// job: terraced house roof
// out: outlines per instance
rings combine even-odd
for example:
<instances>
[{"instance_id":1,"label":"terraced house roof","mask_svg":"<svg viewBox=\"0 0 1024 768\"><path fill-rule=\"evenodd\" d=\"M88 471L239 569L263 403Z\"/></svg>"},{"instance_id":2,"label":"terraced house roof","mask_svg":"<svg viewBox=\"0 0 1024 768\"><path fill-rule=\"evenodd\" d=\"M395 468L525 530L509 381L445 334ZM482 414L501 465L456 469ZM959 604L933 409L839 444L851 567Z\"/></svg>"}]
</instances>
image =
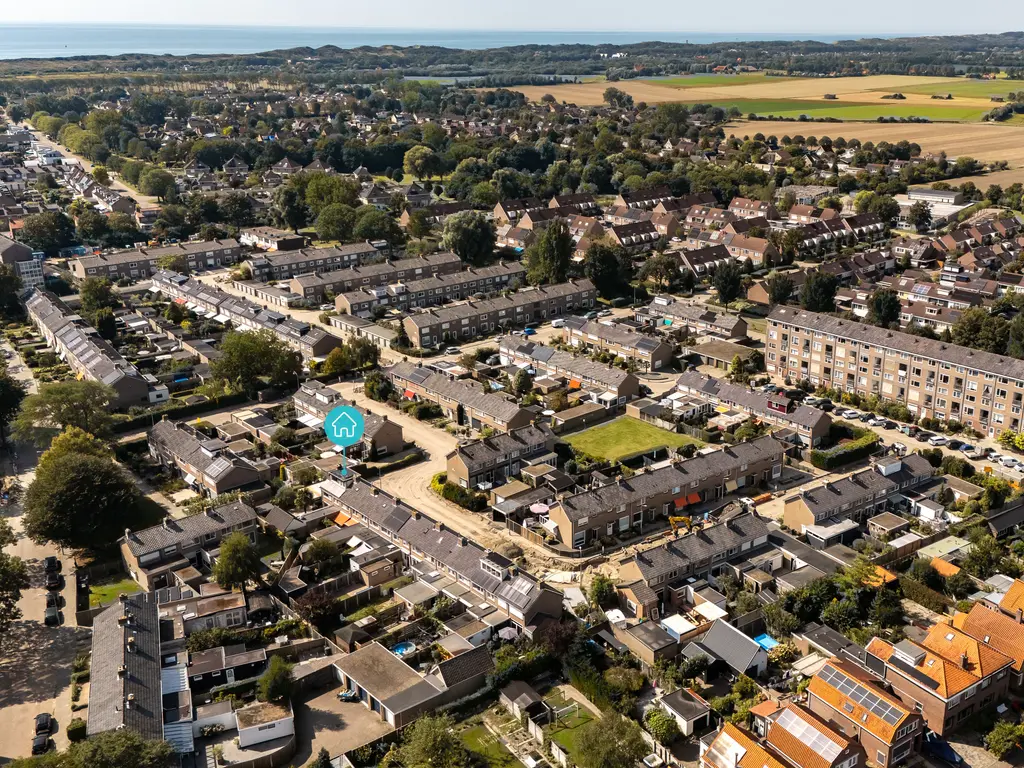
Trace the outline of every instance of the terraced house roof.
<instances>
[{"instance_id":1,"label":"terraced house roof","mask_svg":"<svg viewBox=\"0 0 1024 768\"><path fill-rule=\"evenodd\" d=\"M426 368L405 362L400 362L384 370L393 379L409 382L442 397L453 404L461 404L504 423L515 417L521 409L518 404L510 401L501 396L485 392L477 386L472 386L461 381L451 379L441 374L434 373Z\"/></svg>"},{"instance_id":2,"label":"terraced house roof","mask_svg":"<svg viewBox=\"0 0 1024 768\"><path fill-rule=\"evenodd\" d=\"M812 678L808 690L810 694L823 701L847 718L888 744L893 744L898 731L913 715L899 699L881 688L877 679L856 665L833 658Z\"/></svg>"},{"instance_id":3,"label":"terraced house roof","mask_svg":"<svg viewBox=\"0 0 1024 768\"><path fill-rule=\"evenodd\" d=\"M953 626L974 638L992 647L1014 660L1013 669L1019 673L1024 667L1024 626L1008 616L975 603L969 613L957 613L953 620Z\"/></svg>"}]
</instances>

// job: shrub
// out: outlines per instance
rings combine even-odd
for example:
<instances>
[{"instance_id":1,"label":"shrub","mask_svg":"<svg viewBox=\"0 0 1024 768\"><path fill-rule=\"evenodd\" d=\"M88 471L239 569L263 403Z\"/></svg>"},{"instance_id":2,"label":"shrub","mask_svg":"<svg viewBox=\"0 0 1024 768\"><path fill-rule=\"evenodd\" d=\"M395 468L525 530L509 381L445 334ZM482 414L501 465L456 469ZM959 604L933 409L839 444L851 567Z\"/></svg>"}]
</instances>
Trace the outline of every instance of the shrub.
<instances>
[{"instance_id":1,"label":"shrub","mask_svg":"<svg viewBox=\"0 0 1024 768\"><path fill-rule=\"evenodd\" d=\"M681 733L675 719L659 709L651 708L644 714L644 726L659 743L666 746L672 744Z\"/></svg>"},{"instance_id":2,"label":"shrub","mask_svg":"<svg viewBox=\"0 0 1024 768\"><path fill-rule=\"evenodd\" d=\"M811 452L811 462L816 468L830 470L848 463L862 459L872 454L875 450L880 438L876 433L856 427L848 426L844 430L854 438L848 442L823 450L815 450Z\"/></svg>"},{"instance_id":3,"label":"shrub","mask_svg":"<svg viewBox=\"0 0 1024 768\"><path fill-rule=\"evenodd\" d=\"M899 577L899 582L903 592L904 596L928 609L940 614L946 613L947 607L953 603L949 598L904 574Z\"/></svg>"},{"instance_id":4,"label":"shrub","mask_svg":"<svg viewBox=\"0 0 1024 768\"><path fill-rule=\"evenodd\" d=\"M70 721L65 730L69 741L73 743L85 740L87 733L87 724L85 720L75 717Z\"/></svg>"}]
</instances>

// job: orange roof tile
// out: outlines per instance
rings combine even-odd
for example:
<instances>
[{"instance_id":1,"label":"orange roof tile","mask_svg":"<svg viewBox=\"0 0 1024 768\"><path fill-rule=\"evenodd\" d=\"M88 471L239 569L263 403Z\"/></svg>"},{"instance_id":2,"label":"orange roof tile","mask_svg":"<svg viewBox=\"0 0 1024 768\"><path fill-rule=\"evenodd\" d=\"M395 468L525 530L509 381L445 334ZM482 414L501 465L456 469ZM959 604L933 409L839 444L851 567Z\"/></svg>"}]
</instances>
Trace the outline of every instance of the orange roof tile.
<instances>
[{"instance_id":1,"label":"orange roof tile","mask_svg":"<svg viewBox=\"0 0 1024 768\"><path fill-rule=\"evenodd\" d=\"M865 585L871 587L880 587L897 581L897 576L890 571L876 564L874 576L865 580Z\"/></svg>"},{"instance_id":2,"label":"orange roof tile","mask_svg":"<svg viewBox=\"0 0 1024 768\"><path fill-rule=\"evenodd\" d=\"M769 699L752 706L749 711L750 711L751 715L765 717L769 717L782 708L776 700Z\"/></svg>"},{"instance_id":3,"label":"orange roof tile","mask_svg":"<svg viewBox=\"0 0 1024 768\"><path fill-rule=\"evenodd\" d=\"M768 731L766 741L769 746L796 766L803 768L827 768L849 756L847 751L850 747L850 741L815 716L809 711L798 705L789 703ZM816 750L807 743L815 733L820 734L823 740L814 738L814 742L820 744L820 749ZM795 733L798 730L803 732L803 738Z\"/></svg>"},{"instance_id":4,"label":"orange roof tile","mask_svg":"<svg viewBox=\"0 0 1024 768\"><path fill-rule=\"evenodd\" d=\"M1024 582L1020 579L1016 579L1000 602L999 607L1008 614L1015 614L1016 610L1020 609L1024 610Z\"/></svg>"},{"instance_id":5,"label":"orange roof tile","mask_svg":"<svg viewBox=\"0 0 1024 768\"><path fill-rule=\"evenodd\" d=\"M731 723L726 723L703 755L703 762L718 768L787 768L784 764L754 740L754 738Z\"/></svg>"},{"instance_id":6,"label":"orange roof tile","mask_svg":"<svg viewBox=\"0 0 1024 768\"><path fill-rule=\"evenodd\" d=\"M809 693L828 704L845 717L856 722L865 729L888 744L892 744L895 739L895 733L904 724L911 714L901 700L880 688L875 677L851 663L833 657L812 679L808 688ZM896 724L890 724L861 704L851 699L820 676L829 668L835 669L862 686L902 714Z\"/></svg>"},{"instance_id":7,"label":"orange roof tile","mask_svg":"<svg viewBox=\"0 0 1024 768\"><path fill-rule=\"evenodd\" d=\"M1013 659L1015 672L1024 671L1024 626L1002 613L986 608L980 604L975 604L969 613L958 613L953 620L953 626Z\"/></svg>"},{"instance_id":8,"label":"orange roof tile","mask_svg":"<svg viewBox=\"0 0 1024 768\"><path fill-rule=\"evenodd\" d=\"M930 562L930 563L934 570L942 576L947 578L960 572L960 568L954 564L950 562L937 557L933 557Z\"/></svg>"}]
</instances>

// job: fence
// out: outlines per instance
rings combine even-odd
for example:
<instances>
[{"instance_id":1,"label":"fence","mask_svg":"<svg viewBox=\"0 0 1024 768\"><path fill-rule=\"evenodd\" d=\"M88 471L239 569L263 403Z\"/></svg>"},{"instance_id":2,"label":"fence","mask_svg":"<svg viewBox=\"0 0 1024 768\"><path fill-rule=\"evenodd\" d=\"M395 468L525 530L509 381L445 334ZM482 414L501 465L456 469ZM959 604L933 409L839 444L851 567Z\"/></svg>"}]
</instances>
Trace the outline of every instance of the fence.
<instances>
[{"instance_id":1,"label":"fence","mask_svg":"<svg viewBox=\"0 0 1024 768\"><path fill-rule=\"evenodd\" d=\"M278 749L271 753L264 754L250 760L231 763L232 768L277 768L288 763L296 751L296 738L294 734L289 737L287 742ZM205 758L206 765L218 765L216 759L209 756ZM207 751L213 748L207 747Z\"/></svg>"},{"instance_id":2,"label":"fence","mask_svg":"<svg viewBox=\"0 0 1024 768\"><path fill-rule=\"evenodd\" d=\"M551 741L548 748L552 757L561 768L569 768L571 762L567 753L555 742Z\"/></svg>"},{"instance_id":3,"label":"fence","mask_svg":"<svg viewBox=\"0 0 1024 768\"><path fill-rule=\"evenodd\" d=\"M579 549L569 549L565 547L554 547L542 536L528 529L514 521L506 519L506 526L508 530L536 544L543 546L559 556L579 559L591 557L603 553L604 548L600 545Z\"/></svg>"},{"instance_id":4,"label":"fence","mask_svg":"<svg viewBox=\"0 0 1024 768\"><path fill-rule=\"evenodd\" d=\"M250 401L244 393L240 393L211 399L204 402L159 410L155 410L119 421L113 425L112 430L115 434L120 434L154 426L156 422L160 420L165 416L169 419L178 420L190 416L214 411L234 405L239 405Z\"/></svg>"},{"instance_id":5,"label":"fence","mask_svg":"<svg viewBox=\"0 0 1024 768\"><path fill-rule=\"evenodd\" d=\"M918 540L910 542L902 546L898 549L892 548L879 554L872 558L872 562L877 565L886 565L910 556L919 550L938 540L948 537L948 531L938 531L923 537Z\"/></svg>"}]
</instances>

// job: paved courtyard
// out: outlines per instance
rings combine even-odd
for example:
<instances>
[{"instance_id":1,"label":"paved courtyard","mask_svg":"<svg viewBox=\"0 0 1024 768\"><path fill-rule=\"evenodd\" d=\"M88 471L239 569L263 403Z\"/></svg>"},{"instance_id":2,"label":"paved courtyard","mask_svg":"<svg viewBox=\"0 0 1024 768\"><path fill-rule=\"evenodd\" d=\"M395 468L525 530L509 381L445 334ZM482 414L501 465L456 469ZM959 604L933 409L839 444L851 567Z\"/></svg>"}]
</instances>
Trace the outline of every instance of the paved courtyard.
<instances>
[{"instance_id":1,"label":"paved courtyard","mask_svg":"<svg viewBox=\"0 0 1024 768\"><path fill-rule=\"evenodd\" d=\"M318 753L321 748L326 748L331 756L336 756L374 740L395 730L361 702L342 702L337 699L337 694L343 687L339 684L326 689L312 692L303 700L295 704L297 751L290 764L303 765Z\"/></svg>"}]
</instances>

